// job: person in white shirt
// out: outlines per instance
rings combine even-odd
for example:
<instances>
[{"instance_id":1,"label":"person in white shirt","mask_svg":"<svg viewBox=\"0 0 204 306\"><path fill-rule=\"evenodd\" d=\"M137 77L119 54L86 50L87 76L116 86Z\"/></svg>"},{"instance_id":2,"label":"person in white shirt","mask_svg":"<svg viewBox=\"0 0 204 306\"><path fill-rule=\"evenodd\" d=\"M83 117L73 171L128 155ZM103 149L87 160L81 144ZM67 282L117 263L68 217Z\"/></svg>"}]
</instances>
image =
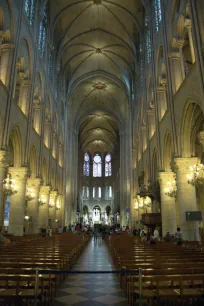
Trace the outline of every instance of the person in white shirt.
<instances>
[{"instance_id":1,"label":"person in white shirt","mask_svg":"<svg viewBox=\"0 0 204 306\"><path fill-rule=\"evenodd\" d=\"M177 232L175 234L175 240L178 245L182 245L183 242L182 233L180 229L181 228L177 228Z\"/></svg>"},{"instance_id":2,"label":"person in white shirt","mask_svg":"<svg viewBox=\"0 0 204 306\"><path fill-rule=\"evenodd\" d=\"M160 235L158 230L157 227L154 231L153 236L153 240L158 241L160 241Z\"/></svg>"}]
</instances>

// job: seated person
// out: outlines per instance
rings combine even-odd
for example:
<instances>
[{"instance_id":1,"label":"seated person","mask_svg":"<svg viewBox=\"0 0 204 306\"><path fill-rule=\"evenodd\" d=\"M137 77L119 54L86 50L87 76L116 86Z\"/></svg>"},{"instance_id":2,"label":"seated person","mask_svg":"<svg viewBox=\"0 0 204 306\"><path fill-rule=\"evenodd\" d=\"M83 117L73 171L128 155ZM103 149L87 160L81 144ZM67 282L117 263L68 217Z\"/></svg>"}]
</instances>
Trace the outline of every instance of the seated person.
<instances>
[{"instance_id":1,"label":"seated person","mask_svg":"<svg viewBox=\"0 0 204 306\"><path fill-rule=\"evenodd\" d=\"M8 246L10 244L10 240L5 237L1 234L0 235L0 243L3 244L5 245L3 246Z\"/></svg>"},{"instance_id":2,"label":"seated person","mask_svg":"<svg viewBox=\"0 0 204 306\"><path fill-rule=\"evenodd\" d=\"M172 238L169 232L167 232L164 238L164 241L169 242L173 241L172 240Z\"/></svg>"},{"instance_id":3,"label":"seated person","mask_svg":"<svg viewBox=\"0 0 204 306\"><path fill-rule=\"evenodd\" d=\"M152 240L159 241L160 241L160 235L158 230L157 227L154 231L152 238Z\"/></svg>"}]
</instances>

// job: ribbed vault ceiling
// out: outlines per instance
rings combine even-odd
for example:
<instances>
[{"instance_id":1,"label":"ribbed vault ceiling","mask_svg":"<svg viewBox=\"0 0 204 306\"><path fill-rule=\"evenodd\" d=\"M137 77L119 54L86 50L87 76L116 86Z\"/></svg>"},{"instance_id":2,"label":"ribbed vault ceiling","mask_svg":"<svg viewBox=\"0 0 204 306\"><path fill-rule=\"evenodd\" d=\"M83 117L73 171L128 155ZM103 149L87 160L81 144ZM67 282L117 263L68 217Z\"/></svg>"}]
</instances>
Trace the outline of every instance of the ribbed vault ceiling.
<instances>
[{"instance_id":1,"label":"ribbed vault ceiling","mask_svg":"<svg viewBox=\"0 0 204 306\"><path fill-rule=\"evenodd\" d=\"M80 142L82 150L97 151L113 151L117 142L118 132L126 116L128 103L130 103L131 89L136 69L136 56L142 30L143 18L143 7L140 0L60 0L56 1L50 1L51 17L55 41L57 48L58 60L61 64L66 81L69 100L68 104L77 125L80 129Z\"/></svg>"}]
</instances>

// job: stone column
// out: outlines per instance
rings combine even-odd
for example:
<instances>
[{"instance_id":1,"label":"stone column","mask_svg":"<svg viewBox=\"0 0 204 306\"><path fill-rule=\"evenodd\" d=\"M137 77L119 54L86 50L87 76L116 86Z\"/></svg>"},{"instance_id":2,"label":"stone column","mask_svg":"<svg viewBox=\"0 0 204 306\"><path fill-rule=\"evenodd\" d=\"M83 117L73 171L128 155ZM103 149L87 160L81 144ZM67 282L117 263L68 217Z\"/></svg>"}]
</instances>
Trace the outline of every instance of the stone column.
<instances>
[{"instance_id":1,"label":"stone column","mask_svg":"<svg viewBox=\"0 0 204 306\"><path fill-rule=\"evenodd\" d=\"M182 73L181 70L181 61L179 52L173 52L169 54L171 68L172 80L173 93L175 94L181 85L183 81L184 78Z\"/></svg>"},{"instance_id":2,"label":"stone column","mask_svg":"<svg viewBox=\"0 0 204 306\"><path fill-rule=\"evenodd\" d=\"M49 205L49 219L51 220L50 225L53 232L57 231L56 230L56 226L59 226L57 225L56 224L56 204L58 192L56 191L52 191L50 192Z\"/></svg>"},{"instance_id":3,"label":"stone column","mask_svg":"<svg viewBox=\"0 0 204 306\"><path fill-rule=\"evenodd\" d=\"M184 40L176 40L176 47L178 48L180 57L180 61L181 71L183 79L184 81L186 74L185 64L184 61L183 50Z\"/></svg>"},{"instance_id":4,"label":"stone column","mask_svg":"<svg viewBox=\"0 0 204 306\"><path fill-rule=\"evenodd\" d=\"M4 219L4 211L5 199L3 189L3 181L5 177L6 168L5 165L5 158L6 152L4 151L0 151L0 229L3 225Z\"/></svg>"},{"instance_id":5,"label":"stone column","mask_svg":"<svg viewBox=\"0 0 204 306\"><path fill-rule=\"evenodd\" d=\"M50 188L52 187L43 185L40 189L39 198L40 200L45 202L44 204L40 204L39 207L39 228L46 227L48 226L49 212L49 206Z\"/></svg>"},{"instance_id":6,"label":"stone column","mask_svg":"<svg viewBox=\"0 0 204 306\"><path fill-rule=\"evenodd\" d=\"M179 210L180 225L184 240L199 240L199 231L197 222L193 221L186 221L186 211L197 211L197 203L195 186L188 184L188 176L191 172L189 167L194 165L198 163L198 158L176 158L175 161L176 172L177 188L178 212Z\"/></svg>"},{"instance_id":7,"label":"stone column","mask_svg":"<svg viewBox=\"0 0 204 306\"><path fill-rule=\"evenodd\" d=\"M189 41L190 49L191 53L192 63L195 63L195 54L193 41L192 32L192 23L190 19L186 19L185 22L185 27L187 28Z\"/></svg>"},{"instance_id":8,"label":"stone column","mask_svg":"<svg viewBox=\"0 0 204 306\"><path fill-rule=\"evenodd\" d=\"M19 106L26 117L27 115L28 117L29 105L29 98L31 85L31 81L30 80L22 79L21 82L20 87L19 102Z\"/></svg>"},{"instance_id":9,"label":"stone column","mask_svg":"<svg viewBox=\"0 0 204 306\"><path fill-rule=\"evenodd\" d=\"M175 198L169 196L165 194L166 190L168 181L170 181L175 180L176 174L173 172L160 172L159 175L160 188L161 202L161 206L162 226L162 231L163 237L167 232L174 233L176 232L177 225L176 218L176 209Z\"/></svg>"},{"instance_id":10,"label":"stone column","mask_svg":"<svg viewBox=\"0 0 204 306\"><path fill-rule=\"evenodd\" d=\"M9 167L9 172L14 180L17 187L17 193L11 196L9 223L8 232L13 234L16 236L23 236L24 232L24 226L25 204L26 184L28 168L24 167L17 168L13 167Z\"/></svg>"},{"instance_id":11,"label":"stone column","mask_svg":"<svg viewBox=\"0 0 204 306\"><path fill-rule=\"evenodd\" d=\"M27 215L31 217L32 217L32 219L29 223L29 225L27 228L26 234L35 234L39 233L39 195L40 189L41 179L37 178L31 178L27 180L27 186L32 189L34 195L34 199L30 201L27 202Z\"/></svg>"},{"instance_id":12,"label":"stone column","mask_svg":"<svg viewBox=\"0 0 204 306\"><path fill-rule=\"evenodd\" d=\"M160 86L156 88L158 104L158 108L159 122L162 119L167 109L166 93L165 90L164 86Z\"/></svg>"},{"instance_id":13,"label":"stone column","mask_svg":"<svg viewBox=\"0 0 204 306\"><path fill-rule=\"evenodd\" d=\"M11 71L12 61L14 51L14 47L16 47L12 44L4 44L2 45L1 46L1 52L0 69L0 79L5 86L8 87L11 75L10 76Z\"/></svg>"},{"instance_id":14,"label":"stone column","mask_svg":"<svg viewBox=\"0 0 204 306\"><path fill-rule=\"evenodd\" d=\"M59 194L56 200L56 218L59 222L58 224L62 226L61 221L61 216L62 202L62 196L60 195Z\"/></svg>"}]
</instances>

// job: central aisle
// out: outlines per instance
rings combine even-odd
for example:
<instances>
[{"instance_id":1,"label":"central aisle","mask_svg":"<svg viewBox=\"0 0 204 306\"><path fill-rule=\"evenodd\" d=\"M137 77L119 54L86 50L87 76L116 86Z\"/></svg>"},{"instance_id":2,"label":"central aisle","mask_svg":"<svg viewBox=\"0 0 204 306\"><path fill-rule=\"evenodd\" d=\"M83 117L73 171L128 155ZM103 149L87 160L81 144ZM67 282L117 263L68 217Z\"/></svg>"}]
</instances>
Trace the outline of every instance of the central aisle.
<instances>
[{"instance_id":1,"label":"central aisle","mask_svg":"<svg viewBox=\"0 0 204 306\"><path fill-rule=\"evenodd\" d=\"M123 306L128 306L127 301L124 294L120 288L119 283L117 277L111 274L93 274L91 275L87 274L79 275L71 275L61 288L59 293L57 297L54 302L54 306L70 305L75 306L102 306L106 305ZM114 269L108 250L104 242L101 238L96 241L95 242L93 238L90 242L82 255L79 259L73 270L82 271L108 271Z\"/></svg>"}]
</instances>

